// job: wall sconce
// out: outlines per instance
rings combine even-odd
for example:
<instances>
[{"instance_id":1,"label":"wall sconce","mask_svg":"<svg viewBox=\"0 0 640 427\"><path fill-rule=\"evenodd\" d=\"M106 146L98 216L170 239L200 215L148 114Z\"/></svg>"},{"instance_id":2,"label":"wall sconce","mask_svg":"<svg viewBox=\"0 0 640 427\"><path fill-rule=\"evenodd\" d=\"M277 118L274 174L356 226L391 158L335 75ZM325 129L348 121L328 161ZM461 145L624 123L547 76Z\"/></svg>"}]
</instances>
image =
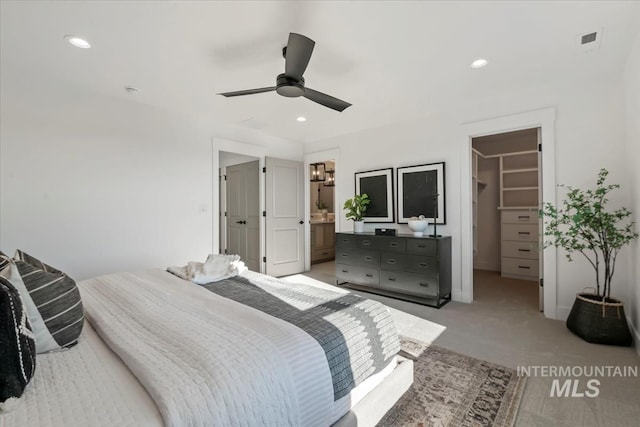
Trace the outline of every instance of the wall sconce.
<instances>
[{"instance_id":1,"label":"wall sconce","mask_svg":"<svg viewBox=\"0 0 640 427\"><path fill-rule=\"evenodd\" d=\"M334 187L335 185L335 170L331 169L330 170L326 170L325 175L326 180L325 178L324 186L330 187Z\"/></svg>"},{"instance_id":2,"label":"wall sconce","mask_svg":"<svg viewBox=\"0 0 640 427\"><path fill-rule=\"evenodd\" d=\"M310 165L311 167L311 177L310 181L313 182L324 182L325 180L325 174L326 176L325 167L326 169L325 163L314 163Z\"/></svg>"}]
</instances>

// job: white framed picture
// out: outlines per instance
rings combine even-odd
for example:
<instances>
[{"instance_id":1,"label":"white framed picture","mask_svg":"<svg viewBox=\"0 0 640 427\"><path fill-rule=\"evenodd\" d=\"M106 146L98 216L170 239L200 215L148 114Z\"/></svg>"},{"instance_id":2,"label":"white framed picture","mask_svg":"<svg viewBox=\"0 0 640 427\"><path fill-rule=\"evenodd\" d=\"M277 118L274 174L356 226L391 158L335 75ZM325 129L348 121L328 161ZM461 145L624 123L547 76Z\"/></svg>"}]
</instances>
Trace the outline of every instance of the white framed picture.
<instances>
[{"instance_id":1,"label":"white framed picture","mask_svg":"<svg viewBox=\"0 0 640 427\"><path fill-rule=\"evenodd\" d=\"M427 218L429 223L433 223L433 218L436 218L436 224L446 224L445 162L435 163L397 168L398 204L398 223L407 223L410 218L422 215Z\"/></svg>"},{"instance_id":2,"label":"white framed picture","mask_svg":"<svg viewBox=\"0 0 640 427\"><path fill-rule=\"evenodd\" d=\"M355 184L356 194L367 194L371 202L368 206L363 221L371 223L391 223L395 222L394 209L394 196L393 173L393 168L382 169L355 173Z\"/></svg>"}]
</instances>

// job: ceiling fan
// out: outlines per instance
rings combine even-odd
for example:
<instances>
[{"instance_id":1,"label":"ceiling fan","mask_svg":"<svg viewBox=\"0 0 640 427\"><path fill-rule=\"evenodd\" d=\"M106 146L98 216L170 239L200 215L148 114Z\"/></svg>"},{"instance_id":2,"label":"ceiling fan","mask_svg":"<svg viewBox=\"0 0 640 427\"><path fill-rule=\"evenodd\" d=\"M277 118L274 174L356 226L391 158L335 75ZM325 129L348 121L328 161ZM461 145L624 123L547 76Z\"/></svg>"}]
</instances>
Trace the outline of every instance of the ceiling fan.
<instances>
[{"instance_id":1,"label":"ceiling fan","mask_svg":"<svg viewBox=\"0 0 640 427\"><path fill-rule=\"evenodd\" d=\"M276 86L245 90L222 93L218 94L227 97L241 96L276 91L279 95L287 97L298 97L302 96L312 101L340 112L353 105L347 102L315 90L305 87L305 80L302 75L306 69L315 45L315 42L305 36L295 33L290 33L287 46L283 47L283 56L285 59L285 72L277 76L276 82Z\"/></svg>"}]
</instances>

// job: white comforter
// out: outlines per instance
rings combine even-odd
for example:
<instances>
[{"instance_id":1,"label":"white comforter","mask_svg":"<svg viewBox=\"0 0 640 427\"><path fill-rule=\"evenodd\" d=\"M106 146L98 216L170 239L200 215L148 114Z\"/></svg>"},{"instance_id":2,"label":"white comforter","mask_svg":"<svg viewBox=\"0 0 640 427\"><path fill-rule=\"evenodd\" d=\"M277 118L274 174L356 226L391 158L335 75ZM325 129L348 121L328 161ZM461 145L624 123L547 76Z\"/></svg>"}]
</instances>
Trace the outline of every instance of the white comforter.
<instances>
[{"instance_id":1,"label":"white comforter","mask_svg":"<svg viewBox=\"0 0 640 427\"><path fill-rule=\"evenodd\" d=\"M135 274L124 273L95 278L82 283L81 291L88 318L100 335L123 360L154 399L168 426L240 425L253 426L325 426L330 424L333 402L333 388L329 368L323 350L313 338L294 326L268 315L217 295L197 286L190 286L182 280L159 269Z\"/></svg>"}]
</instances>

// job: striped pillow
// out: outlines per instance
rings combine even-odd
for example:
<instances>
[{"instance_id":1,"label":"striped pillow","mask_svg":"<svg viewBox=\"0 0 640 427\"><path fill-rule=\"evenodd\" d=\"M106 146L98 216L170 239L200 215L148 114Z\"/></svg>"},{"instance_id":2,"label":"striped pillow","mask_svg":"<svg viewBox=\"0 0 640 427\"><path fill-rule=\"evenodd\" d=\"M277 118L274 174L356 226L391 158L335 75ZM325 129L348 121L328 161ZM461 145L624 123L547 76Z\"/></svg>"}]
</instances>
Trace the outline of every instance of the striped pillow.
<instances>
[{"instance_id":1,"label":"striped pillow","mask_svg":"<svg viewBox=\"0 0 640 427\"><path fill-rule=\"evenodd\" d=\"M69 277L64 273L19 250L18 250L14 259L25 286L38 312L39 320L32 319L32 323L43 325L45 330L46 340L37 335L37 352L41 353L60 348L70 347L76 344L84 323L84 312L80 294L74 280Z\"/></svg>"},{"instance_id":2,"label":"striped pillow","mask_svg":"<svg viewBox=\"0 0 640 427\"><path fill-rule=\"evenodd\" d=\"M19 293L10 280L6 278L4 269L0 267L0 413L11 409L14 405L35 373L36 357L35 340ZM0 264L9 265L1 260Z\"/></svg>"}]
</instances>

